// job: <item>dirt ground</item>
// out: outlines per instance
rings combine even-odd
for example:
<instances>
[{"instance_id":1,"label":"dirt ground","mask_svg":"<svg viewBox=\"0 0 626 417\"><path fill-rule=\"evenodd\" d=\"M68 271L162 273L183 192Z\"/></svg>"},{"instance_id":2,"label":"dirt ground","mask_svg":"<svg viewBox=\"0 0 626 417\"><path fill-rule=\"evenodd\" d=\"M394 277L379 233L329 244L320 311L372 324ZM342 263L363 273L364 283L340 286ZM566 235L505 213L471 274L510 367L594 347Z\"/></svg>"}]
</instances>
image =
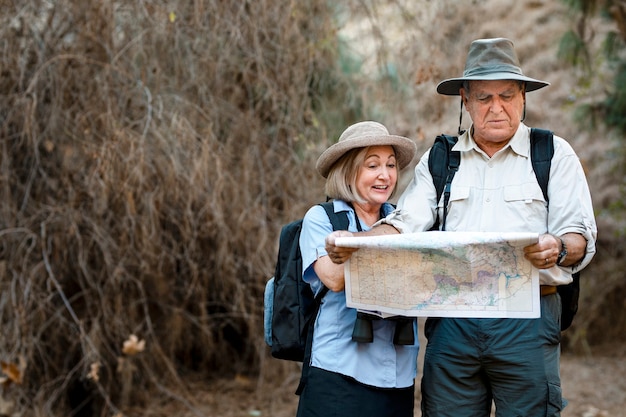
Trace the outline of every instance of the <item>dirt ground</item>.
<instances>
[{"instance_id":1,"label":"dirt ground","mask_svg":"<svg viewBox=\"0 0 626 417\"><path fill-rule=\"evenodd\" d=\"M626 417L626 344L616 343L610 345L590 348L586 355L575 355L567 352L563 353L561 363L561 374L564 396L569 402L561 417ZM266 376L256 380L240 377L233 379L217 381L206 391L198 392L198 405L202 410L202 416L221 417L295 417L298 398L294 393L299 377L298 366L268 357L264 368L269 369L273 367L292 366L293 372L288 373L288 377L274 380L268 376L273 372L267 371ZM420 392L417 386L415 416L420 417L419 404ZM423 357L423 347L419 359L420 371ZM425 340L421 340L421 345L425 347Z\"/></svg>"},{"instance_id":2,"label":"dirt ground","mask_svg":"<svg viewBox=\"0 0 626 417\"><path fill-rule=\"evenodd\" d=\"M566 354L562 355L561 368L562 385L565 397L569 400L569 404L562 415L566 417L619 417L626 416L626 346L622 342L594 349L590 355L578 356Z\"/></svg>"}]
</instances>

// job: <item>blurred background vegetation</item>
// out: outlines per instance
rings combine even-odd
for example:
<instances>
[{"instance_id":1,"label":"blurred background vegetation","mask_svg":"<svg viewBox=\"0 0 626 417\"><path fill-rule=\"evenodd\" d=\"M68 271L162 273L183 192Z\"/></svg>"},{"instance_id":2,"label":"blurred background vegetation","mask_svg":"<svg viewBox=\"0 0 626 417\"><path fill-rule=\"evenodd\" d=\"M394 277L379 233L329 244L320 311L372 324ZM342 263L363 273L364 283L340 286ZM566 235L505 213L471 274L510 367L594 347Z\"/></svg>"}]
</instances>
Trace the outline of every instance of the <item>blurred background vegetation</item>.
<instances>
[{"instance_id":1,"label":"blurred background vegetation","mask_svg":"<svg viewBox=\"0 0 626 417\"><path fill-rule=\"evenodd\" d=\"M504 36L514 40L526 74L553 82L551 87L529 95L528 125L550 128L572 142L587 170L600 230L597 257L584 272L580 314L564 336L564 350L591 354L595 345L625 340L624 235L626 231L624 141L626 130L626 5L624 1L525 1L348 1L344 2L268 0L221 2L211 0L165 1L0 0L0 226L0 359L2 364L0 415L147 415L145 409L173 402L197 415L194 382L227 378L244 378L260 389L278 385L297 365L270 359L262 337L262 292L266 279L273 274L280 225L302 216L308 207L324 198L321 178L313 168L316 158L348 124L365 119L381 120L392 132L413 138L423 153L437 133L456 133L459 103L437 95L434 87L441 79L461 74L468 45L474 38ZM494 23L482 24L487 9Z\"/></svg>"}]
</instances>

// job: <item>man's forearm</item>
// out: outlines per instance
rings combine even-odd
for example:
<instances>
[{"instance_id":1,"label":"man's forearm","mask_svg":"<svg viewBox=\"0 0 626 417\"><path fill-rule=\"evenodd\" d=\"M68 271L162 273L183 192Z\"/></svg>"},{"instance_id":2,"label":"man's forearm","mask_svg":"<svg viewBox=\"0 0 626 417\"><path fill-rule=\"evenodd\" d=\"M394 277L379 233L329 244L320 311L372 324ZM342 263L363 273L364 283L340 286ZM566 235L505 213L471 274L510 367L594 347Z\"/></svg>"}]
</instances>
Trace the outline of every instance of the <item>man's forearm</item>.
<instances>
[{"instance_id":1,"label":"man's forearm","mask_svg":"<svg viewBox=\"0 0 626 417\"><path fill-rule=\"evenodd\" d=\"M577 233L566 233L559 238L566 244L567 254L560 264L562 266L571 266L576 265L581 262L584 257L586 253L587 242L585 238L581 235ZM562 250L562 245L559 249Z\"/></svg>"}]
</instances>

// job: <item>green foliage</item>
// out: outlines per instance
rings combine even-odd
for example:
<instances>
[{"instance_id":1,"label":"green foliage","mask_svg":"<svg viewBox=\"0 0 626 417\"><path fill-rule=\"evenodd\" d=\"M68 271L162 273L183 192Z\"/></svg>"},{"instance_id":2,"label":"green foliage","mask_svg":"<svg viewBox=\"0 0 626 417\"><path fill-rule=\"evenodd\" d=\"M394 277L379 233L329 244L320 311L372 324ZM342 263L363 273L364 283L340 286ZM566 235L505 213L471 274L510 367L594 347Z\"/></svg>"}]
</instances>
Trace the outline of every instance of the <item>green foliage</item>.
<instances>
[{"instance_id":1,"label":"green foliage","mask_svg":"<svg viewBox=\"0 0 626 417\"><path fill-rule=\"evenodd\" d=\"M603 104L604 110L606 117L606 124L617 129L626 135L626 62L621 62L616 73L614 84L615 88L613 92L609 94Z\"/></svg>"},{"instance_id":2,"label":"green foliage","mask_svg":"<svg viewBox=\"0 0 626 417\"><path fill-rule=\"evenodd\" d=\"M618 33L611 31L607 35L604 41L603 48L605 55L609 61L615 61L619 62L620 58L620 52L624 50L623 46L623 42Z\"/></svg>"},{"instance_id":3,"label":"green foliage","mask_svg":"<svg viewBox=\"0 0 626 417\"><path fill-rule=\"evenodd\" d=\"M562 0L569 8L573 10L581 13L586 16L596 12L599 1L597 0Z\"/></svg>"},{"instance_id":4,"label":"green foliage","mask_svg":"<svg viewBox=\"0 0 626 417\"><path fill-rule=\"evenodd\" d=\"M589 63L587 55L587 49L585 44L579 36L574 31L570 30L564 34L560 41L558 53L558 57L574 66L581 65L588 67Z\"/></svg>"},{"instance_id":5,"label":"green foliage","mask_svg":"<svg viewBox=\"0 0 626 417\"><path fill-rule=\"evenodd\" d=\"M603 0L594 1L578 0L563 0L578 16L578 23L575 30L569 30L561 38L559 49L559 57L575 66L582 68L588 78L595 77L598 65L604 65L608 67L613 77L612 88L607 91L605 98L594 103L582 105L577 114L584 117L577 119L583 124L595 129L597 120L602 120L604 125L617 131L622 135L626 134L626 66L626 26L624 20L626 16L626 5L623 1ZM605 21L605 25L616 28L607 31L600 50L596 51L592 50L593 46L593 30L589 30L590 20L595 17L599 17Z\"/></svg>"}]
</instances>

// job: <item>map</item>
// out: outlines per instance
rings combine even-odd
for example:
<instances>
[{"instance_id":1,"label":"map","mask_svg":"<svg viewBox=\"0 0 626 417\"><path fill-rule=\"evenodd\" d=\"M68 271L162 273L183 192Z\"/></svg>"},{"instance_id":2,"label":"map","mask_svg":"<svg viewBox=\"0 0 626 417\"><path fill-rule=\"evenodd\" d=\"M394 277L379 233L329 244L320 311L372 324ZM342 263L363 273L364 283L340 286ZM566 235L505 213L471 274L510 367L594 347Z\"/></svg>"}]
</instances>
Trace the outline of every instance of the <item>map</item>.
<instances>
[{"instance_id":1,"label":"map","mask_svg":"<svg viewBox=\"0 0 626 417\"><path fill-rule=\"evenodd\" d=\"M343 237L335 239L337 246L354 247L359 248L345 265L346 293L347 305L385 317L396 315L416 317L503 318L536 318L540 316L539 299L540 295L538 271L524 257L523 247L538 242L538 233L505 233L449 232L430 231L421 233L363 237Z\"/></svg>"}]
</instances>

